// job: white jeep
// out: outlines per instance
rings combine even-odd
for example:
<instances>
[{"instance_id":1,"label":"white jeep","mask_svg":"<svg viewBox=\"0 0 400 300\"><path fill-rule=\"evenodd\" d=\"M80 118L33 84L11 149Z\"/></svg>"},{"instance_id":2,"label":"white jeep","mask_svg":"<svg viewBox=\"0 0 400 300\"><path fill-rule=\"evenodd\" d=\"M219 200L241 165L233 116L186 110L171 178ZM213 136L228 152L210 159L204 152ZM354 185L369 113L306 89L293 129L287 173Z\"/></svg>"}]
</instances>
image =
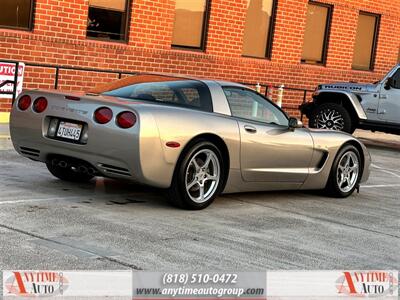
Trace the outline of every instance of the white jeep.
<instances>
[{"instance_id":1,"label":"white jeep","mask_svg":"<svg viewBox=\"0 0 400 300\"><path fill-rule=\"evenodd\" d=\"M312 128L339 130L352 133L358 128L374 131L380 131L390 133L400 134L400 64L392 69L382 80L371 84L345 83L341 83L323 84L319 85L313 95L313 101L302 104L300 107L301 112L309 118L309 126Z\"/></svg>"}]
</instances>

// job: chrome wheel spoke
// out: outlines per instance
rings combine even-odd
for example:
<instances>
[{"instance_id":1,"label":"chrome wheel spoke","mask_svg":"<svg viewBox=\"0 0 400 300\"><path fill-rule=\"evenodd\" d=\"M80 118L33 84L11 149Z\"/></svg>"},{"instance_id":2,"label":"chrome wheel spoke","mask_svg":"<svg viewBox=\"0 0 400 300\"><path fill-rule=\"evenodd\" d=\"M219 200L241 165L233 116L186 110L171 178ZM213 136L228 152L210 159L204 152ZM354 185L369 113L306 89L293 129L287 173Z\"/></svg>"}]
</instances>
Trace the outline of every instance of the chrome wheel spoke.
<instances>
[{"instance_id":1,"label":"chrome wheel spoke","mask_svg":"<svg viewBox=\"0 0 400 300\"><path fill-rule=\"evenodd\" d=\"M351 172L353 173L357 171L358 171L359 167L358 164L355 164L351 167L350 168Z\"/></svg>"},{"instance_id":2,"label":"chrome wheel spoke","mask_svg":"<svg viewBox=\"0 0 400 300\"><path fill-rule=\"evenodd\" d=\"M188 191L192 188L197 184L199 184L199 183L196 179L194 180L189 184L188 184L186 188Z\"/></svg>"},{"instance_id":3,"label":"chrome wheel spoke","mask_svg":"<svg viewBox=\"0 0 400 300\"><path fill-rule=\"evenodd\" d=\"M196 159L193 159L192 163L194 166L197 173L200 169L200 167L197 162Z\"/></svg>"},{"instance_id":4,"label":"chrome wheel spoke","mask_svg":"<svg viewBox=\"0 0 400 300\"><path fill-rule=\"evenodd\" d=\"M204 185L200 185L200 189L199 192L200 190L199 196L199 200L202 201L204 200Z\"/></svg>"},{"instance_id":5,"label":"chrome wheel spoke","mask_svg":"<svg viewBox=\"0 0 400 300\"><path fill-rule=\"evenodd\" d=\"M218 176L211 175L207 174L206 176L206 180L214 181L218 180Z\"/></svg>"},{"instance_id":6,"label":"chrome wheel spoke","mask_svg":"<svg viewBox=\"0 0 400 300\"><path fill-rule=\"evenodd\" d=\"M207 156L206 160L203 166L203 168L207 169L210 163L212 156L209 152L207 155Z\"/></svg>"}]
</instances>

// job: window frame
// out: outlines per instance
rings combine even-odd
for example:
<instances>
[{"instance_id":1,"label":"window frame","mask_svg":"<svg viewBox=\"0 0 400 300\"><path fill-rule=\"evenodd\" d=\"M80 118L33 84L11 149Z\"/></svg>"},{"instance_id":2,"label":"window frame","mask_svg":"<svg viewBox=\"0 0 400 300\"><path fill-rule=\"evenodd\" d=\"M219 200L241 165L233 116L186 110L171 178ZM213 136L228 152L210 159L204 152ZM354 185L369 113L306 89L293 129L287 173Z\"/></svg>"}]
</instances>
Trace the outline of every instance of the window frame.
<instances>
[{"instance_id":1,"label":"window frame","mask_svg":"<svg viewBox=\"0 0 400 300\"><path fill-rule=\"evenodd\" d=\"M381 18L381 16L382 15L360 10L358 16L359 17L360 15L369 16L375 17L376 19L374 31L373 41L372 45L370 62L369 67L368 69L359 67L360 68L358 68L353 65L353 60L352 63L352 68L353 70L362 71L373 71L375 67L375 65L377 50L378 41L380 28ZM355 53L354 48L353 53L353 58L354 60L354 55ZM356 29L356 31L356 36L358 33ZM354 42L354 46L355 48L355 44ZM357 26L358 28L358 23Z\"/></svg>"},{"instance_id":2,"label":"window frame","mask_svg":"<svg viewBox=\"0 0 400 300\"><path fill-rule=\"evenodd\" d=\"M188 46L183 45L179 45L171 43L171 48L174 49L192 50L196 51L200 51L204 52L206 50L208 35L209 24L211 9L211 4L212 0L205 0L206 2L206 6L205 8L203 21L202 28L201 40L200 47ZM173 36L174 27L173 25L172 34ZM176 12L175 10L175 14L176 16Z\"/></svg>"},{"instance_id":3,"label":"window frame","mask_svg":"<svg viewBox=\"0 0 400 300\"><path fill-rule=\"evenodd\" d=\"M128 44L129 42L129 34L131 15L131 11L132 5L133 0L126 0L126 5L125 10L126 14L125 25L125 32L124 39L119 40L115 40L103 38L93 37L87 35L88 32L86 28L86 39L91 40L98 41L115 43ZM92 5L88 4L87 15L88 17L89 15L89 10ZM95 7L97 6L92 6L93 7L97 8Z\"/></svg>"},{"instance_id":4,"label":"window frame","mask_svg":"<svg viewBox=\"0 0 400 300\"><path fill-rule=\"evenodd\" d=\"M10 29L15 30L26 31L30 32L33 31L34 25L34 15L36 4L36 0L30 0L30 4L31 4L30 8L29 17L29 23L28 27L20 27L12 26L0 25L0 29Z\"/></svg>"},{"instance_id":5,"label":"window frame","mask_svg":"<svg viewBox=\"0 0 400 300\"><path fill-rule=\"evenodd\" d=\"M334 9L334 5L323 3L316 1L310 0L307 5L314 5L324 7L328 9L327 18L325 28L323 46L322 53L322 60L314 63L310 62L308 62L301 57L301 63L304 64L315 65L326 66L330 39L333 15ZM304 46L304 36L303 38L303 48ZM305 34L305 29L304 32Z\"/></svg>"},{"instance_id":6,"label":"window frame","mask_svg":"<svg viewBox=\"0 0 400 300\"><path fill-rule=\"evenodd\" d=\"M289 126L289 117L287 113L280 107L275 103L267 98L263 95L249 88L231 85L225 85L220 87L222 88L222 89L230 111L230 117L233 118L248 122L251 122L262 125L275 126L286 128L290 127ZM225 93L225 89L235 89L249 92L258 96L265 101L273 106L284 115L288 122L288 125L281 125L279 124L266 122L253 119L249 119L233 115L231 105Z\"/></svg>"},{"instance_id":7,"label":"window frame","mask_svg":"<svg viewBox=\"0 0 400 300\"><path fill-rule=\"evenodd\" d=\"M278 4L279 0L272 0L273 2L271 18L270 25L268 31L268 35L267 40L266 49L264 57L242 54L242 57L254 58L259 59L265 59L270 60L272 59L273 41L274 43L275 27L277 18Z\"/></svg>"}]
</instances>

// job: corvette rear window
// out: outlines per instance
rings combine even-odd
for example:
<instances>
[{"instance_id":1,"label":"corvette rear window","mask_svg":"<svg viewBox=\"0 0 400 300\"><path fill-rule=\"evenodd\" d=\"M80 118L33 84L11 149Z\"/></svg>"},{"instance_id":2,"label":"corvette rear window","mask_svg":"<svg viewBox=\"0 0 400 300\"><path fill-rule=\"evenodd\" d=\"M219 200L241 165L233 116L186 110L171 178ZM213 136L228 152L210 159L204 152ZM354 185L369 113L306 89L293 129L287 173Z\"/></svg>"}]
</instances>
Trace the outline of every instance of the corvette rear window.
<instances>
[{"instance_id":1,"label":"corvette rear window","mask_svg":"<svg viewBox=\"0 0 400 300\"><path fill-rule=\"evenodd\" d=\"M201 82L193 80L175 80L177 81L153 82L137 83L103 93L105 95L113 96L128 99L139 100L153 102L158 102L168 104L172 104L185 107L194 108L210 112L212 112L212 103L210 91L206 85Z\"/></svg>"}]
</instances>

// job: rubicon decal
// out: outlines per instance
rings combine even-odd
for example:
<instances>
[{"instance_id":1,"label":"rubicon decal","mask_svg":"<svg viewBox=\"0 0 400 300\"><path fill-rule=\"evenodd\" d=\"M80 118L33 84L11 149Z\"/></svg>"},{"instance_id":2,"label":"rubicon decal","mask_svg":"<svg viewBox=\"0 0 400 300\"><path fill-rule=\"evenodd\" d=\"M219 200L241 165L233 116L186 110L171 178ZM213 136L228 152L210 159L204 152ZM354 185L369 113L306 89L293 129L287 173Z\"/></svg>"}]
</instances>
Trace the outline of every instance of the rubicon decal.
<instances>
[{"instance_id":1,"label":"rubicon decal","mask_svg":"<svg viewBox=\"0 0 400 300\"><path fill-rule=\"evenodd\" d=\"M55 296L62 295L68 288L69 282L65 275L61 272L45 271L13 271L11 272L4 272L4 295L7 296Z\"/></svg>"},{"instance_id":2,"label":"rubicon decal","mask_svg":"<svg viewBox=\"0 0 400 300\"><path fill-rule=\"evenodd\" d=\"M338 294L342 295L353 296L382 296L397 295L398 283L397 274L389 271L358 271L360 272L355 271L353 272L343 272L343 275L339 277L336 283Z\"/></svg>"}]
</instances>

